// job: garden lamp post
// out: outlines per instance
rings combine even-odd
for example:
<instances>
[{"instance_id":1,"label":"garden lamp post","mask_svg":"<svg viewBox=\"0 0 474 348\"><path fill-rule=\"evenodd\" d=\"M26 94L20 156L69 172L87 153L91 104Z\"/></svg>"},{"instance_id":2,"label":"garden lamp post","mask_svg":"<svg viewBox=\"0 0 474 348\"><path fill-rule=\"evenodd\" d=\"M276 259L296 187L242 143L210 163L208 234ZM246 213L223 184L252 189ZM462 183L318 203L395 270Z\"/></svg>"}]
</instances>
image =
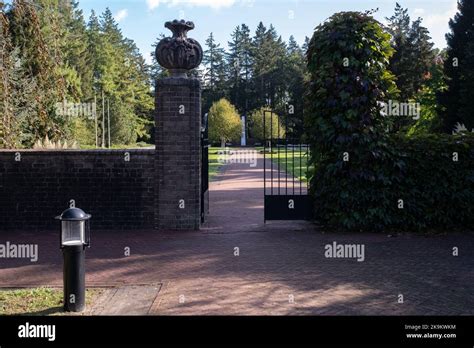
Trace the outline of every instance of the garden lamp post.
<instances>
[{"instance_id":1,"label":"garden lamp post","mask_svg":"<svg viewBox=\"0 0 474 348\"><path fill-rule=\"evenodd\" d=\"M85 251L86 247L90 247L90 233L89 222L91 215L87 214L82 210L78 208L69 208L56 218L61 222L60 241L60 245L63 252L63 257L64 261L63 268L64 296L64 310L68 312L82 312L85 308Z\"/></svg>"}]
</instances>

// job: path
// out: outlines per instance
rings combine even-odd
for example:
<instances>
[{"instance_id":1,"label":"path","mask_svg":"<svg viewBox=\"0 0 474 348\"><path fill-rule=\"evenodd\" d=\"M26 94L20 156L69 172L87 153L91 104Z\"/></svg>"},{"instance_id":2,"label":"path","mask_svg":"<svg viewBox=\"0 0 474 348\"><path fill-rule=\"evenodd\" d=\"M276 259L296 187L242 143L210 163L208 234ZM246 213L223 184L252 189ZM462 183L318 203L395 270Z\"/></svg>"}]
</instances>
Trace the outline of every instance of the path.
<instances>
[{"instance_id":1,"label":"path","mask_svg":"<svg viewBox=\"0 0 474 348\"><path fill-rule=\"evenodd\" d=\"M143 284L148 291L151 283L161 290L150 298L146 313L158 315L227 315L238 314L261 315L445 315L474 314L474 252L474 239L472 234L453 234L431 237L409 235L390 238L384 234L324 234L308 222L295 222L263 224L263 199L262 160L255 169L243 164L228 165L218 181L211 184L211 217L202 232L160 233L153 231L93 231L93 246L87 254L87 285L92 286L118 286ZM62 285L62 262L57 243L57 230L38 234L2 233L0 242L7 239L13 243L39 243L40 261L35 264L22 260L0 260L0 286ZM365 245L365 262L358 262L353 259L329 259L324 257L324 246L334 241L341 243L360 243ZM458 258L451 255L452 246L460 247ZM122 291L116 298L128 297L129 291ZM125 258L123 250L130 247L131 256ZM404 296L404 303L397 303L399 293Z\"/></svg>"}]
</instances>

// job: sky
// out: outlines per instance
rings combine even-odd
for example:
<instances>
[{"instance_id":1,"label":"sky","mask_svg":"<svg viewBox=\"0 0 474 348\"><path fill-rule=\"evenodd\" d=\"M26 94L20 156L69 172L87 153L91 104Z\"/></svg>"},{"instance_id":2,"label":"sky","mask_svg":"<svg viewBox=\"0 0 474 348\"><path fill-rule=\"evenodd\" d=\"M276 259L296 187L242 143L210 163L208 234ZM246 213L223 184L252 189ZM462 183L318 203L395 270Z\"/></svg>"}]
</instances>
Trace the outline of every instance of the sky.
<instances>
[{"instance_id":1,"label":"sky","mask_svg":"<svg viewBox=\"0 0 474 348\"><path fill-rule=\"evenodd\" d=\"M393 14L396 1L388 0L107 0L78 0L87 20L92 9L101 14L106 7L110 8L124 35L134 40L147 61L151 61L152 45L161 33L169 37L172 33L163 27L166 21L177 19L189 20L195 22L195 29L187 35L198 40L203 46L207 37L212 32L217 42L225 49L235 27L243 23L248 24L253 35L260 20L268 27L271 23L286 42L292 34L300 45L304 42L305 36L311 37L315 27L336 12L345 11L362 11L379 8L374 17L382 22ZM457 0L397 0L403 7L408 8L412 21L421 16L424 24L429 30L436 48L446 48L445 34L449 31L449 19L453 17L457 8Z\"/></svg>"}]
</instances>

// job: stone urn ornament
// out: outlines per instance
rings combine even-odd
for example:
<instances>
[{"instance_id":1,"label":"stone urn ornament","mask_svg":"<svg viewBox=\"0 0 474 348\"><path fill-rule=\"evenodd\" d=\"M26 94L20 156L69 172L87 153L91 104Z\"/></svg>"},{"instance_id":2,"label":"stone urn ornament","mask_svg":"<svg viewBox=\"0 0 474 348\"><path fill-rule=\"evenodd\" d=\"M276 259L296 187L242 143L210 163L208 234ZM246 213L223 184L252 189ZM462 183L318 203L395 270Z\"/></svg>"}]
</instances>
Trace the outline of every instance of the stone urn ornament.
<instances>
[{"instance_id":1,"label":"stone urn ornament","mask_svg":"<svg viewBox=\"0 0 474 348\"><path fill-rule=\"evenodd\" d=\"M161 40L156 49L156 57L159 64L170 71L172 77L187 77L186 72L196 68L201 64L203 57L203 51L201 46L196 40L187 37L187 32L194 29L195 27L193 22L181 20L173 20L165 23L165 27L172 31L174 37L168 37Z\"/></svg>"}]
</instances>

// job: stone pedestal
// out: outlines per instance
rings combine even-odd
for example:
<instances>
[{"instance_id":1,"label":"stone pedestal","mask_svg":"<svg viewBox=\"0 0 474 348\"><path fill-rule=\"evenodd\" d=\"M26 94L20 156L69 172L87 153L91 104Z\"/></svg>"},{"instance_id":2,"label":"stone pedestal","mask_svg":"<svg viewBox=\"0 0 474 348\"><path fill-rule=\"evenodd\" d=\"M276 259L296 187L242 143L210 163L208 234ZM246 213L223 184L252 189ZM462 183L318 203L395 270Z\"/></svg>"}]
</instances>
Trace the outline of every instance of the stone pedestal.
<instances>
[{"instance_id":1,"label":"stone pedestal","mask_svg":"<svg viewBox=\"0 0 474 348\"><path fill-rule=\"evenodd\" d=\"M172 77L157 81L156 90L156 111L155 115L156 133L155 170L156 174L155 209L155 228L159 230L199 230L201 217L200 211L201 201L201 148L200 144L201 122L201 88L199 80L182 77Z\"/></svg>"}]
</instances>

